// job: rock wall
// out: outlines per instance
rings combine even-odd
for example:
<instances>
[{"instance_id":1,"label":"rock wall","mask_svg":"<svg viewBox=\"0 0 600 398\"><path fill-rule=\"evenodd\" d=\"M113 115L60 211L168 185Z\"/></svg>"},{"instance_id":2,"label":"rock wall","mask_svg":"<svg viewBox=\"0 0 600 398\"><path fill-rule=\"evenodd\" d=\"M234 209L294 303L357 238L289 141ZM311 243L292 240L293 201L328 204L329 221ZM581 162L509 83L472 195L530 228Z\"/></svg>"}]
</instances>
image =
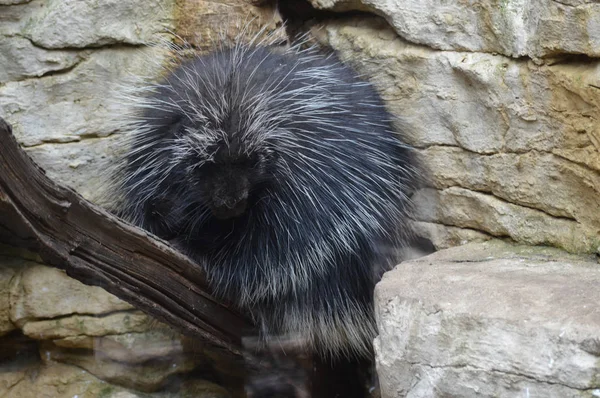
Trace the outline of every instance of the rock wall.
<instances>
[{"instance_id":1,"label":"rock wall","mask_svg":"<svg viewBox=\"0 0 600 398\"><path fill-rule=\"evenodd\" d=\"M486 0L482 1L388 0L309 0L316 9L338 12L312 27L314 35L377 85L388 105L420 153L430 176L428 186L416 193L418 232L441 248L502 238L525 244L557 246L572 252L595 253L600 252L600 3L593 0ZM12 124L18 140L33 158L56 180L71 186L88 198L95 194L90 179L116 150L114 137L119 133L108 122L114 92L127 75L151 74L144 62L152 50L143 45L173 32L203 48L216 28L236 32L235 21L256 18L253 27L280 22L269 2L237 0L101 0L0 0L0 115ZM98 396L134 396L133 388L154 392L175 374L183 374L204 364L185 355L181 337L98 289L78 285L59 272L45 268L31 258L1 253L0 262L0 333L6 341L23 338L40 353L34 361L2 373L6 396L41 396L38 392L60 390L59 376L67 384L94 388L66 389L54 396Z\"/></svg>"},{"instance_id":2,"label":"rock wall","mask_svg":"<svg viewBox=\"0 0 600 398\"><path fill-rule=\"evenodd\" d=\"M501 237L528 244L557 246L572 252L598 252L600 245L600 151L600 59L593 58L600 50L600 46L593 39L600 29L600 24L589 25L587 53L572 55L573 47L584 48L582 36L579 44L566 40L557 32L550 37L560 36L561 40L552 44L530 33L519 36L508 24L502 25L490 19L491 29L499 30L494 37L489 31L476 47L475 37L480 33L470 30L472 40L453 45L465 34L451 29L444 21L454 21L466 31L468 27L450 16L460 14L461 6L464 15L488 12L492 5L473 7L462 2L424 9L415 2L396 2L398 10L391 6L392 2L366 2L393 22L393 26L379 18L366 16L325 23L321 29L315 29L321 40L336 49L345 60L376 82L398 120L398 126L411 136L411 143L417 147L429 172L430 186L417 194L417 226L420 233L430 238L439 249L466 242ZM567 25L577 23L569 20L575 9L598 16L600 9L599 3L572 7L555 3L554 8L566 9L562 17ZM435 32L435 35L414 36L415 32ZM420 24L417 30L414 14L418 11ZM553 48L552 54L542 51L549 46ZM478 16L479 20L488 18L487 14ZM543 31L551 29L549 22ZM526 23L522 29L532 28Z\"/></svg>"},{"instance_id":3,"label":"rock wall","mask_svg":"<svg viewBox=\"0 0 600 398\"><path fill-rule=\"evenodd\" d=\"M594 1L545 1L491 0L480 2L461 2L361 0L311 0L313 7L338 11L340 16L313 30L322 41L377 84L402 129L410 135L430 173L430 187L418 193L417 230L440 248L502 236L521 243L553 245L574 252L597 252L600 244L600 197L600 58L600 5ZM255 25L278 23L272 8L251 6L249 1L147 0L142 7L135 1L11 1L0 8L0 114L13 124L18 139L51 176L90 197L94 190L89 182L103 158L113 155L115 130L107 121L111 113L111 98L124 77L148 72L143 61L151 50L142 45L171 30L204 47L215 30L253 16L259 17ZM360 17L344 18L344 11L365 11Z\"/></svg>"},{"instance_id":4,"label":"rock wall","mask_svg":"<svg viewBox=\"0 0 600 398\"><path fill-rule=\"evenodd\" d=\"M210 376L210 369L215 367L210 348L197 345L191 351L190 343L176 331L154 320L100 288L87 286L69 277L62 271L44 266L36 255L4 246L0 246L0 317L0 395L7 397L71 397L75 395L82 397L170 397L197 396L207 398L230 398L230 392L200 377L191 377L187 374L195 369L205 369L204 376ZM231 366L229 382L234 391L240 384L231 373L235 368ZM219 365L227 365L226 360Z\"/></svg>"},{"instance_id":5,"label":"rock wall","mask_svg":"<svg viewBox=\"0 0 600 398\"><path fill-rule=\"evenodd\" d=\"M505 397L592 398L600 395L600 310L596 304L600 299L600 267L594 255L572 255L555 248L509 245L496 240L447 249L419 259L402 263L386 274L376 289L376 314L380 332L375 342L379 378L383 398L476 397Z\"/></svg>"}]
</instances>

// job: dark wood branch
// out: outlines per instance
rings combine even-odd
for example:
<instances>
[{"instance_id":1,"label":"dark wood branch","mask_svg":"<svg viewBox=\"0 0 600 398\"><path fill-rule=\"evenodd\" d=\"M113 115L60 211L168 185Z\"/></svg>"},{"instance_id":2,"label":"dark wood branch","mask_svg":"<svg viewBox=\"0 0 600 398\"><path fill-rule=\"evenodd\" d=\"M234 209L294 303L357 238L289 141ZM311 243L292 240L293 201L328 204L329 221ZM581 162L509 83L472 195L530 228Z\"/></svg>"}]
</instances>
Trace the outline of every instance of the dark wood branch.
<instances>
[{"instance_id":1,"label":"dark wood branch","mask_svg":"<svg viewBox=\"0 0 600 398\"><path fill-rule=\"evenodd\" d=\"M177 328L189 336L203 339L226 348L235 353L240 354L242 333L252 331L252 325L241 316L214 299L208 292L205 276L199 266L163 241L144 231L126 223L86 200L72 190L52 182L21 148L12 134L10 125L0 118L0 241L37 251L47 264L66 270L68 275L86 284L99 286L143 311Z\"/></svg>"}]
</instances>

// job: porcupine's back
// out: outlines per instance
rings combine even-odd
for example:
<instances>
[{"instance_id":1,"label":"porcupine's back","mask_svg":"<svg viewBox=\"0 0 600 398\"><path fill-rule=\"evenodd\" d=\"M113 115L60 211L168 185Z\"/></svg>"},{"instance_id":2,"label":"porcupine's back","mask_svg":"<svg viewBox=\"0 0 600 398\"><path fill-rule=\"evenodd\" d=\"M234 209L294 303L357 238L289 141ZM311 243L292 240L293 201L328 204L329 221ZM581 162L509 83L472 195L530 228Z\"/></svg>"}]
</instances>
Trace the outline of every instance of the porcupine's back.
<instances>
[{"instance_id":1,"label":"porcupine's back","mask_svg":"<svg viewBox=\"0 0 600 398\"><path fill-rule=\"evenodd\" d=\"M150 89L151 95L139 98L138 104L143 111L133 123L131 146L122 169L123 216L158 235L171 240L205 267L215 293L250 311L270 334L297 334L307 339L311 347L330 353L365 353L375 333L372 310L372 291L381 271L395 262L396 250L408 232L409 195L416 177L412 153L392 131L390 117L374 89L332 55L324 56L311 49L302 51L297 47L284 51L258 46L239 45L185 61L173 70L162 83Z\"/></svg>"}]
</instances>

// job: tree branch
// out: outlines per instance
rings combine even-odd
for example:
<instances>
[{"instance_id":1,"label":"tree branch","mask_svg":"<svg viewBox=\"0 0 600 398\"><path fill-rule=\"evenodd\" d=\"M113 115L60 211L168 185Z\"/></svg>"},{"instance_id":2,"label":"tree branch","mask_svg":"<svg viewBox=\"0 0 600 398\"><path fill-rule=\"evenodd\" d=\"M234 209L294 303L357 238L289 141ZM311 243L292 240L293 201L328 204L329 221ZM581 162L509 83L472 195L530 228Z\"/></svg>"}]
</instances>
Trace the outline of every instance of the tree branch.
<instances>
[{"instance_id":1,"label":"tree branch","mask_svg":"<svg viewBox=\"0 0 600 398\"><path fill-rule=\"evenodd\" d=\"M37 251L47 264L65 270L68 275L86 284L99 286L143 311L177 328L191 337L201 338L240 354L242 333L253 331L251 323L210 296L204 274L201 268L185 256L151 234L124 222L83 198L71 189L60 186L49 179L21 148L12 134L10 126L0 117L0 241Z\"/></svg>"}]
</instances>

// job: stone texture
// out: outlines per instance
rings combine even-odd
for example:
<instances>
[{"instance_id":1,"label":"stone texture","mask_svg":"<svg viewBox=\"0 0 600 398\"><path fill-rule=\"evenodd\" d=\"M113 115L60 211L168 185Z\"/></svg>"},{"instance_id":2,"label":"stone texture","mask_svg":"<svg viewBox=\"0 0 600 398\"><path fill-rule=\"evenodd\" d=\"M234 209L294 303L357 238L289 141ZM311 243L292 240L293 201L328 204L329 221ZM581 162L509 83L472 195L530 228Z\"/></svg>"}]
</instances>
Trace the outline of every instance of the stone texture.
<instances>
[{"instance_id":1,"label":"stone texture","mask_svg":"<svg viewBox=\"0 0 600 398\"><path fill-rule=\"evenodd\" d=\"M27 153L39 164L43 166L48 176L54 180L70 186L87 199L92 200L99 190L98 185L103 181L99 179L102 173L118 151L123 149L119 145L118 135L114 134L107 137L85 137L76 142L64 143L43 143L26 149Z\"/></svg>"},{"instance_id":2,"label":"stone texture","mask_svg":"<svg viewBox=\"0 0 600 398\"><path fill-rule=\"evenodd\" d=\"M13 5L27 3L33 0L0 0L0 5Z\"/></svg>"},{"instance_id":3,"label":"stone texture","mask_svg":"<svg viewBox=\"0 0 600 398\"><path fill-rule=\"evenodd\" d=\"M267 1L225 0L216 1L186 0L177 2L177 8L175 12L176 28L179 36L188 42L193 44L201 51L207 51L214 48L215 43L233 39L241 35L245 37L254 37L256 33L262 30L266 33L273 34L273 38L285 41L287 38L284 31L278 28L282 21L275 7ZM259 3L264 3L259 7L255 6Z\"/></svg>"},{"instance_id":4,"label":"stone texture","mask_svg":"<svg viewBox=\"0 0 600 398\"><path fill-rule=\"evenodd\" d=\"M69 72L20 81L8 82L0 88L0 114L13 124L15 137L27 148L45 143L62 143L77 142L87 138L104 137L114 133L106 123L111 114L112 99L118 91L119 84L131 73L144 73L148 67L147 58L156 53L151 49L105 49L94 51Z\"/></svg>"},{"instance_id":5,"label":"stone texture","mask_svg":"<svg viewBox=\"0 0 600 398\"><path fill-rule=\"evenodd\" d=\"M205 380L187 380L181 383L180 387L173 391L148 393L128 389L102 381L86 371L74 366L56 363L41 364L36 361L26 360L15 363L0 365L0 396L7 398L158 398L230 398L231 396L225 389Z\"/></svg>"},{"instance_id":6,"label":"stone texture","mask_svg":"<svg viewBox=\"0 0 600 398\"><path fill-rule=\"evenodd\" d=\"M401 264L385 275L376 288L376 312L380 335L376 340L377 364L383 397L428 397L432 396L491 397L525 396L572 397L592 396L594 391L600 392L600 357L596 350L600 335L600 307L596 306L600 298L600 266L593 256L583 257L567 254L556 249L514 246L497 241L467 245L438 252L432 255Z\"/></svg>"},{"instance_id":7,"label":"stone texture","mask_svg":"<svg viewBox=\"0 0 600 398\"><path fill-rule=\"evenodd\" d=\"M0 70L0 84L5 82L22 80L26 78L37 77L52 73L63 73L76 65L81 59L81 55L76 51L71 50L59 51L50 51L35 46L27 39L20 37L0 37L0 65L4 66Z\"/></svg>"},{"instance_id":8,"label":"stone texture","mask_svg":"<svg viewBox=\"0 0 600 398\"><path fill-rule=\"evenodd\" d=\"M600 56L600 5L597 1L589 0L558 1L554 0L486 0L478 2L427 0L309 0L315 7L341 11L356 10L367 11L380 15L385 18L400 36L411 42L442 50L496 53L514 57L528 56L533 58L563 54L586 54L592 56Z\"/></svg>"},{"instance_id":9,"label":"stone texture","mask_svg":"<svg viewBox=\"0 0 600 398\"><path fill-rule=\"evenodd\" d=\"M20 258L4 255L0 255L0 337L16 329L16 327L10 317L10 287L13 280L18 273L19 269L26 260Z\"/></svg>"},{"instance_id":10,"label":"stone texture","mask_svg":"<svg viewBox=\"0 0 600 398\"><path fill-rule=\"evenodd\" d=\"M157 32L165 31L173 28L166 17L173 12L174 1L156 0L145 0L142 6L137 0L106 0L102 1L88 0L47 0L42 7L35 9L31 14L21 33L39 47L51 49L97 47L113 44L143 44L152 39Z\"/></svg>"},{"instance_id":11,"label":"stone texture","mask_svg":"<svg viewBox=\"0 0 600 398\"><path fill-rule=\"evenodd\" d=\"M57 315L55 319L51 319L35 321L30 320L22 325L22 330L24 334L31 338L39 340L50 339L62 339L80 336L86 336L90 337L137 332L145 332L151 329L154 321L146 315L137 311L121 311L103 316L91 316L67 314L63 315ZM92 290L90 297L94 298Z\"/></svg>"},{"instance_id":12,"label":"stone texture","mask_svg":"<svg viewBox=\"0 0 600 398\"><path fill-rule=\"evenodd\" d=\"M8 398L71 398L75 397L86 398L109 397L111 393L125 390L104 382L85 371L75 367L61 364L54 364L46 366L40 366L36 364L29 364L23 366L7 368L5 364L0 374L0 396Z\"/></svg>"},{"instance_id":13,"label":"stone texture","mask_svg":"<svg viewBox=\"0 0 600 398\"><path fill-rule=\"evenodd\" d=\"M486 235L463 233L463 238L481 240L485 235L504 236L529 244L547 244L579 252L596 252L600 246L600 201L600 91L597 87L600 76L600 60L564 59L541 64L489 54L434 50L403 41L379 18L354 18L328 23L315 32L321 41L339 51L341 57L371 78L387 101L389 108L398 118L398 127L407 133L412 144L419 147L423 162L428 169L430 184L437 189L420 191L418 221L445 226L447 233L439 234L440 228L426 230L439 248L448 246L447 227L472 229Z\"/></svg>"},{"instance_id":14,"label":"stone texture","mask_svg":"<svg viewBox=\"0 0 600 398\"><path fill-rule=\"evenodd\" d=\"M413 225L415 233L419 236L426 238L435 243L437 249L444 249L465 244L471 242L484 242L493 238L492 236L473 229L453 227L441 224L419 221L415 221Z\"/></svg>"},{"instance_id":15,"label":"stone texture","mask_svg":"<svg viewBox=\"0 0 600 398\"><path fill-rule=\"evenodd\" d=\"M5 334L19 328L22 332L3 337L5 345L1 352L5 369L0 369L0 396L28 397L49 396L55 397L90 396L109 396L108 390L134 397L142 396L138 392L157 392L178 377L185 377L201 363L208 369L216 364L209 356L187 351L181 334L138 311L100 288L84 285L66 276L64 272L38 264L37 256L2 246L3 254L0 258L0 333ZM186 396L215 397L228 396L226 392L209 383L191 379L188 387L179 389L180 396ZM47 366L41 368L38 364L19 372L19 359L31 359L31 351L37 361L40 356ZM77 374L55 363L76 365ZM70 384L54 390L54 384ZM62 375L58 376L53 366L58 366ZM103 387L99 390L94 387L98 382ZM28 388L32 395L22 395ZM84 389L81 384L88 384L90 389ZM2 394L2 388L6 388L6 395ZM171 397L166 393L157 396Z\"/></svg>"},{"instance_id":16,"label":"stone texture","mask_svg":"<svg viewBox=\"0 0 600 398\"><path fill-rule=\"evenodd\" d=\"M28 322L77 314L82 315L93 315L104 314L116 311L132 309L131 305L126 303L98 287L88 286L67 276L63 271L33 263L29 263L22 271L18 278L13 278L10 293L11 321L18 326L22 326Z\"/></svg>"},{"instance_id":17,"label":"stone texture","mask_svg":"<svg viewBox=\"0 0 600 398\"><path fill-rule=\"evenodd\" d=\"M100 379L113 384L145 392L152 392L160 390L174 376L192 371L198 365L199 360L187 355L175 355L164 357L155 357L142 362L121 362L105 356L103 351L82 350L81 348L65 349L47 341L41 345L40 353L43 360L50 363L57 362L74 365L87 371Z\"/></svg>"},{"instance_id":18,"label":"stone texture","mask_svg":"<svg viewBox=\"0 0 600 398\"><path fill-rule=\"evenodd\" d=\"M549 216L547 213L527 207L516 205L499 199L495 196L457 187L452 187L439 191L427 189L419 191L415 196L415 201L419 204L416 217L421 220L431 222L439 222L443 224L483 231L493 236L500 237L510 237L513 241L534 245L547 245L561 247L572 252L596 252L600 247L600 237L595 229L588 229L576 222L566 218Z\"/></svg>"},{"instance_id":19,"label":"stone texture","mask_svg":"<svg viewBox=\"0 0 600 398\"><path fill-rule=\"evenodd\" d=\"M183 355L184 354L181 334L163 325L157 324L154 328L143 333L127 332L117 335L111 335L107 333L99 337L93 337L89 335L77 335L55 340L52 343L57 347L61 347L67 349L78 349L93 350L98 354L108 359L124 363L138 364L152 360L169 358Z\"/></svg>"}]
</instances>

